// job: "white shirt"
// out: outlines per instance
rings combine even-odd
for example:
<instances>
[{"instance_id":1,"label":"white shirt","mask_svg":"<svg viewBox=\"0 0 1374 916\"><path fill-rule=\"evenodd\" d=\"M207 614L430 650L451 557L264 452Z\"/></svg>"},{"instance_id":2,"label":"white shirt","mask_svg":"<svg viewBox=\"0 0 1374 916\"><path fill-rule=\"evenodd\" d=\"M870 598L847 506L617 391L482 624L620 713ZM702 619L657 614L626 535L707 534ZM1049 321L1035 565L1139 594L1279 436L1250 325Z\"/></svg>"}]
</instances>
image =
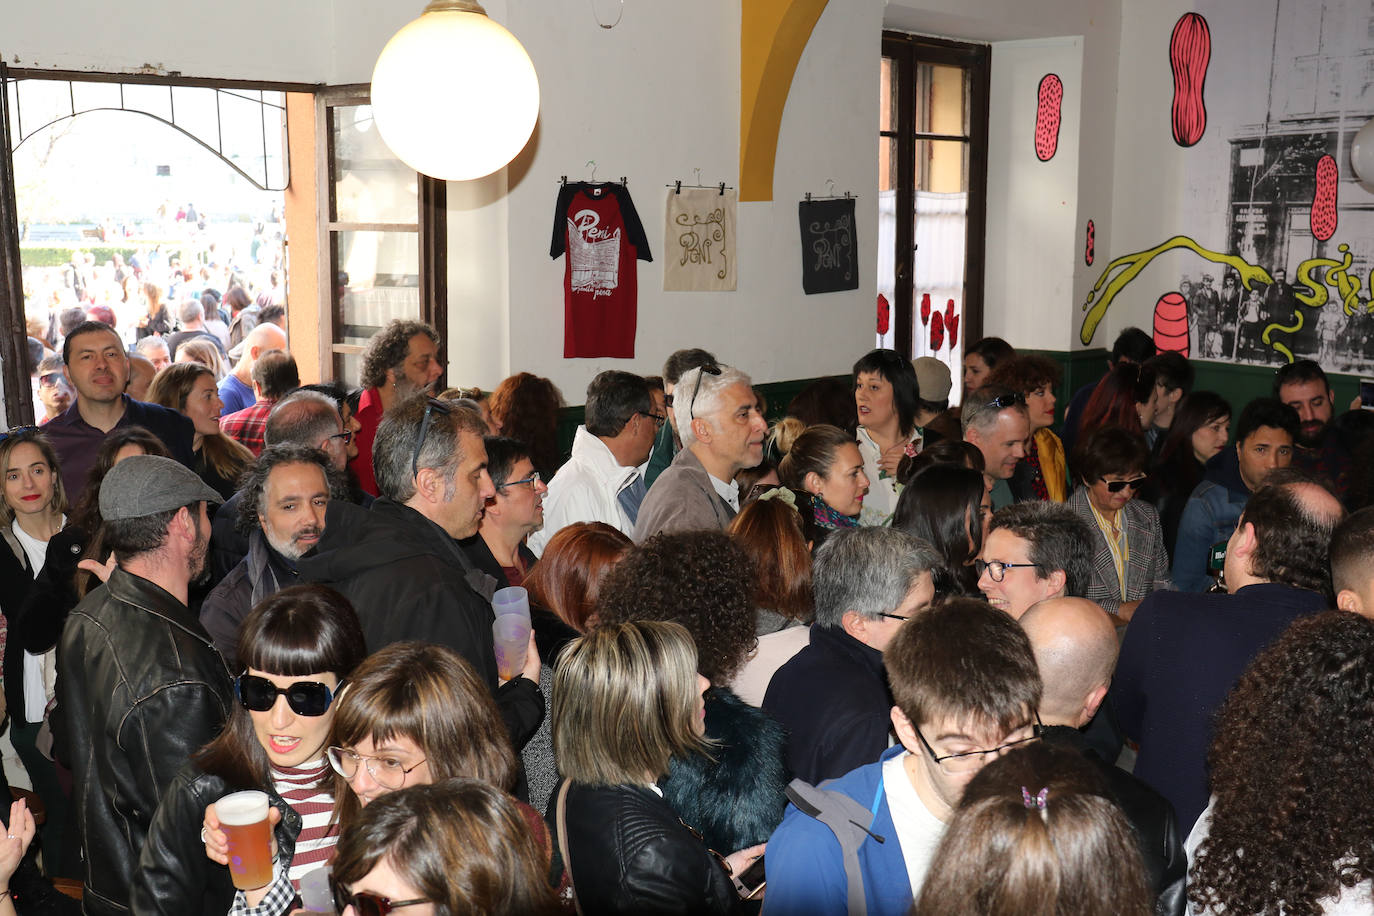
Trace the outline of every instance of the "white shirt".
<instances>
[{"instance_id":1,"label":"white shirt","mask_svg":"<svg viewBox=\"0 0 1374 916\"><path fill-rule=\"evenodd\" d=\"M740 509L739 492L739 484L734 481L725 482L716 478L708 472L708 477L716 493L737 513Z\"/></svg>"},{"instance_id":2,"label":"white shirt","mask_svg":"<svg viewBox=\"0 0 1374 916\"><path fill-rule=\"evenodd\" d=\"M859 425L856 434L859 450L864 463L864 472L869 480L869 489L864 501L860 516L860 525L885 525L895 511L898 495L895 476L882 477L879 462L881 450L864 427ZM923 444L922 434L918 430L913 432L910 440L919 452Z\"/></svg>"},{"instance_id":3,"label":"white shirt","mask_svg":"<svg viewBox=\"0 0 1374 916\"><path fill-rule=\"evenodd\" d=\"M919 796L906 771L904 763L910 752L897 755L884 762L882 771L885 794L907 870L913 898L919 898L923 881L939 845L946 827L945 823L931 813Z\"/></svg>"},{"instance_id":4,"label":"white shirt","mask_svg":"<svg viewBox=\"0 0 1374 916\"><path fill-rule=\"evenodd\" d=\"M46 653L35 655L26 651L23 655L23 675L24 717L28 723L42 722L47 703L55 694L55 648ZM47 543L31 536L15 521L12 526L12 531L28 558L32 573L36 577L45 564ZM59 525L64 526L67 518L63 515Z\"/></svg>"},{"instance_id":5,"label":"white shirt","mask_svg":"<svg viewBox=\"0 0 1374 916\"><path fill-rule=\"evenodd\" d=\"M1374 885L1368 880L1350 888L1342 888L1338 898L1323 898L1317 902L1324 916L1366 916L1374 911ZM1191 871L1195 861L1198 848L1209 835L1211 815L1215 799L1213 798L1203 813L1195 823L1184 845L1184 850L1188 859L1191 884ZM1213 916L1217 912L1209 908L1199 908L1190 901L1188 905L1189 916Z\"/></svg>"},{"instance_id":6,"label":"white shirt","mask_svg":"<svg viewBox=\"0 0 1374 916\"><path fill-rule=\"evenodd\" d=\"M556 473L548 483L548 491L544 499L544 523L542 529L529 536L527 545L538 557L554 533L570 524L581 522L604 522L631 537L635 525L619 502L617 495L639 475L638 468L620 465L607 445L599 438L589 433L583 425L576 430L570 459Z\"/></svg>"}]
</instances>

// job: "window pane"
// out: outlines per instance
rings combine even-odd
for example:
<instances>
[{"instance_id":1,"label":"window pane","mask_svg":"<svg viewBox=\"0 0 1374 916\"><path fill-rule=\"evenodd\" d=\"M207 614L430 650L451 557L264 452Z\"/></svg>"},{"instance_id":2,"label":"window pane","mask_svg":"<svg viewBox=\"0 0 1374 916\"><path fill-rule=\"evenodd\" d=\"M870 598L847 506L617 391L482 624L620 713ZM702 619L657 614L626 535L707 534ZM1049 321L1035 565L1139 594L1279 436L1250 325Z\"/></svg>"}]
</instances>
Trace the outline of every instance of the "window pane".
<instances>
[{"instance_id":1,"label":"window pane","mask_svg":"<svg viewBox=\"0 0 1374 916\"><path fill-rule=\"evenodd\" d=\"M897 145L897 138L889 137L880 137L879 164L879 189L885 191L895 189L898 178Z\"/></svg>"},{"instance_id":2,"label":"window pane","mask_svg":"<svg viewBox=\"0 0 1374 916\"><path fill-rule=\"evenodd\" d=\"M895 81L897 70L895 59L884 56L881 60L880 89L880 131L893 130L897 115L895 108L897 95Z\"/></svg>"},{"instance_id":3,"label":"window pane","mask_svg":"<svg viewBox=\"0 0 1374 916\"><path fill-rule=\"evenodd\" d=\"M927 63L917 63L915 127L917 132L967 136L969 130L970 105L969 72L962 67Z\"/></svg>"},{"instance_id":4,"label":"window pane","mask_svg":"<svg viewBox=\"0 0 1374 916\"><path fill-rule=\"evenodd\" d=\"M963 312L965 293L965 274L968 198L968 144L956 141L916 141L917 186L913 218L915 245L912 270L914 315L912 357L931 355L950 365L954 387L950 395L951 404L959 402L962 352L965 342Z\"/></svg>"},{"instance_id":5,"label":"window pane","mask_svg":"<svg viewBox=\"0 0 1374 916\"><path fill-rule=\"evenodd\" d=\"M379 232L341 231L333 234L339 272L337 285L339 326L336 330L336 343L363 344L378 330L395 318L416 319L421 315L419 284L419 236L413 232Z\"/></svg>"},{"instance_id":6,"label":"window pane","mask_svg":"<svg viewBox=\"0 0 1374 916\"><path fill-rule=\"evenodd\" d=\"M345 222L388 222L415 225L418 220L418 175L394 156L379 136L369 105L331 107L335 164L335 220Z\"/></svg>"}]
</instances>

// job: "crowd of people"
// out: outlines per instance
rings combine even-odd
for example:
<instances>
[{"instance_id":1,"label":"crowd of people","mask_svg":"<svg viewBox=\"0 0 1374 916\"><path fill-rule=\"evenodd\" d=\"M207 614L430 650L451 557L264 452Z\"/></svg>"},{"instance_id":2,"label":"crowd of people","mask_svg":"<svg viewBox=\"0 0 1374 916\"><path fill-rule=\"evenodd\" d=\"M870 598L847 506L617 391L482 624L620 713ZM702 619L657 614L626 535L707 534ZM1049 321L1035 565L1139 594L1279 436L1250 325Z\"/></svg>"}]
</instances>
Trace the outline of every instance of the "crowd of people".
<instances>
[{"instance_id":1,"label":"crowd of people","mask_svg":"<svg viewBox=\"0 0 1374 916\"><path fill-rule=\"evenodd\" d=\"M671 353L657 378L608 369L591 380L569 456L559 446L562 394L550 380L520 372L491 391L438 388L445 371L438 334L420 321L392 321L364 349L360 387L302 379L277 316L262 308L229 361L178 357L215 334L191 307L134 346L97 318L65 326L49 367L71 391L39 423L1 433L0 557L6 776L32 804L15 803L0 850L0 912L285 915L326 883L338 913L779 913L1345 914L1374 908L1374 781L1363 755L1374 720L1374 426L1358 408L1338 416L1321 366L1295 361L1245 405L1193 388L1193 367L1134 328L1117 338L1104 376L1076 392L1059 420L1059 364L989 337L968 347L959 406L945 364L877 349L856 359L851 376L812 384L772 422L748 374L697 348ZM268 798L272 869L259 887L231 881L235 855L216 801L245 790ZM514 595L529 603L529 643L499 660L497 608ZM174 358L138 379L152 340Z\"/></svg>"}]
</instances>

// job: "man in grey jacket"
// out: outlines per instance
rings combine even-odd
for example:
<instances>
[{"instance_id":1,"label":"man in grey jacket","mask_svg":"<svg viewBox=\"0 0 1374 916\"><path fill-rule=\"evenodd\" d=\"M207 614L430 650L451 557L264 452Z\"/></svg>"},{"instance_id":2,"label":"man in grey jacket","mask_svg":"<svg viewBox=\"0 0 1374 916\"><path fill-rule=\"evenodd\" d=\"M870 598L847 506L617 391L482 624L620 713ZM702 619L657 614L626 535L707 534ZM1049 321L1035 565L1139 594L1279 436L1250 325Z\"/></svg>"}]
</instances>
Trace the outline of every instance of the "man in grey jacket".
<instances>
[{"instance_id":1,"label":"man in grey jacket","mask_svg":"<svg viewBox=\"0 0 1374 916\"><path fill-rule=\"evenodd\" d=\"M683 373L675 390L673 410L684 448L651 488L640 509L633 540L641 542L662 531L724 529L739 510L739 488L734 479L736 472L760 464L767 427L749 377L735 368L710 364Z\"/></svg>"}]
</instances>

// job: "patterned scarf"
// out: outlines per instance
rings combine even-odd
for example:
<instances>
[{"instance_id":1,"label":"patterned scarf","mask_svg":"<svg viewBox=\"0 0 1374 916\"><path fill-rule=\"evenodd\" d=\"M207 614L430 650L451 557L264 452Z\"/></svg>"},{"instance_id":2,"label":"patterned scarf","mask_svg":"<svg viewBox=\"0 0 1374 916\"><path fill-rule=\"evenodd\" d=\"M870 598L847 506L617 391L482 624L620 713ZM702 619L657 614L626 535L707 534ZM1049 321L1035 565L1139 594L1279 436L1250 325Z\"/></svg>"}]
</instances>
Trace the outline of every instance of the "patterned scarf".
<instances>
[{"instance_id":1,"label":"patterned scarf","mask_svg":"<svg viewBox=\"0 0 1374 916\"><path fill-rule=\"evenodd\" d=\"M858 517L844 515L828 505L821 496L812 494L812 503L815 522L819 527L829 529L853 528L858 526Z\"/></svg>"}]
</instances>

